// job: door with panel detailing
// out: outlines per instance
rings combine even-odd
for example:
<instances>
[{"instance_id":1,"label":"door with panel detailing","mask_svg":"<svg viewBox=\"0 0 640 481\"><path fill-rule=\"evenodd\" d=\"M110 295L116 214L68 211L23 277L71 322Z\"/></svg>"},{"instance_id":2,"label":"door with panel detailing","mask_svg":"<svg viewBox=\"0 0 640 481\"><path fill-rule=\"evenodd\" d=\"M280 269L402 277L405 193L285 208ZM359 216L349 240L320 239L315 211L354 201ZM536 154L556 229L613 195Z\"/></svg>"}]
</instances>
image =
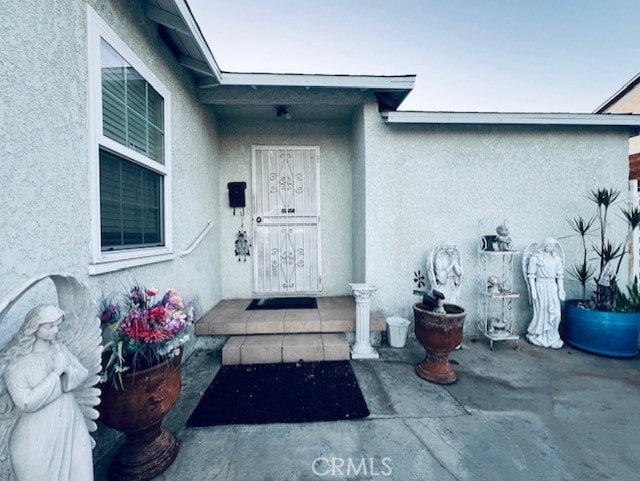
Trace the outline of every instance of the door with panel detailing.
<instances>
[{"instance_id":1,"label":"door with panel detailing","mask_svg":"<svg viewBox=\"0 0 640 481\"><path fill-rule=\"evenodd\" d=\"M321 278L320 239L319 165L319 147L265 146L252 146L254 270L253 290L255 295L270 295L319 294L322 289Z\"/></svg>"}]
</instances>

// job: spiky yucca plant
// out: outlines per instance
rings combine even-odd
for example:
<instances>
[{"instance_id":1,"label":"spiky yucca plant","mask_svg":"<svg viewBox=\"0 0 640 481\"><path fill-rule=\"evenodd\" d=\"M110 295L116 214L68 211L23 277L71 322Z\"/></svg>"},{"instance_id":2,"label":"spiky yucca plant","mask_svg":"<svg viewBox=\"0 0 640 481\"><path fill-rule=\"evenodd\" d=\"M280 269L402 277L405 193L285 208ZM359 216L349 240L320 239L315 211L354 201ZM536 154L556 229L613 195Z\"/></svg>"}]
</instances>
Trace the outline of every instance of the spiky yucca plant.
<instances>
[{"instance_id":1,"label":"spiky yucca plant","mask_svg":"<svg viewBox=\"0 0 640 481\"><path fill-rule=\"evenodd\" d=\"M594 277L595 269L592 265L588 263L586 241L586 237L590 232L595 221L595 217L591 217L588 221L581 217L573 219L567 219L570 226L574 231L580 235L583 255L582 263L571 265L568 270L570 275L579 281L582 287L582 299L586 299L586 286L590 280Z\"/></svg>"},{"instance_id":2,"label":"spiky yucca plant","mask_svg":"<svg viewBox=\"0 0 640 481\"><path fill-rule=\"evenodd\" d=\"M569 225L581 238L583 254L582 261L572 266L568 270L569 274L581 283L583 299L586 300L586 286L592 278L598 284L592 300L593 307L599 310L612 311L617 309L617 300L620 296L620 291L617 286L617 279L628 244L634 231L640 224L640 208L635 207L620 209L623 218L628 227L628 233L624 242L620 244L614 244L606 237L610 211L620 196L621 190L606 188L600 188L590 191L588 197L596 206L596 215L588 220L581 217L568 220ZM600 244L591 246L599 261L599 270L596 277L596 269L589 263L586 237L595 229L599 230ZM608 285L599 283L603 278L605 270L610 277ZM613 266L617 259L617 264L614 271ZM625 309L630 308L626 302ZM629 290L630 295L634 294Z\"/></svg>"}]
</instances>

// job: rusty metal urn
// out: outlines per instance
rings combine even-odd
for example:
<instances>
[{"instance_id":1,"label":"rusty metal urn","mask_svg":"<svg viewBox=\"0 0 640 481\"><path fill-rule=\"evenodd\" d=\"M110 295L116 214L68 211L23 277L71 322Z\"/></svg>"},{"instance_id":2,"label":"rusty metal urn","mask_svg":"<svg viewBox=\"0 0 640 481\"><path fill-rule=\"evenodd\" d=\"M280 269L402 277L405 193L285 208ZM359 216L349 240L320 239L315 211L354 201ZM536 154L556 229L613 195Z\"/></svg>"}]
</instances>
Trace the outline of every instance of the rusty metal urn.
<instances>
[{"instance_id":1,"label":"rusty metal urn","mask_svg":"<svg viewBox=\"0 0 640 481\"><path fill-rule=\"evenodd\" d=\"M446 314L439 314L434 312L421 302L413 305L415 321L415 335L427 353L425 360L416 367L416 372L419 377L428 381L439 384L451 384L457 380L457 376L448 360L448 355L462 342L464 321L466 316L464 309L456 305L450 304L444 304Z\"/></svg>"},{"instance_id":2,"label":"rusty metal urn","mask_svg":"<svg viewBox=\"0 0 640 481\"><path fill-rule=\"evenodd\" d=\"M101 419L106 426L125 433L126 439L109 469L109 476L112 481L142 481L151 479L165 470L177 456L179 444L171 432L162 426L162 421L177 401L181 388L181 354L153 367L122 375L123 387L114 387L110 381L104 385L102 392Z\"/></svg>"}]
</instances>

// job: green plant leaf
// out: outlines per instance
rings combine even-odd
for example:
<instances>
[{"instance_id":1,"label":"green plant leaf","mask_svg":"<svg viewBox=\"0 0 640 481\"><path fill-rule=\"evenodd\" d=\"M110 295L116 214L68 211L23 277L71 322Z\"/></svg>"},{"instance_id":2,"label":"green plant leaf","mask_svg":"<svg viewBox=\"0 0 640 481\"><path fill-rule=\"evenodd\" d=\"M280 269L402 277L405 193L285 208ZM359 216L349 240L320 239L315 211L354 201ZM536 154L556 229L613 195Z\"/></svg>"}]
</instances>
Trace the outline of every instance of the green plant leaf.
<instances>
[{"instance_id":1,"label":"green plant leaf","mask_svg":"<svg viewBox=\"0 0 640 481\"><path fill-rule=\"evenodd\" d=\"M590 231L596 219L595 217L591 217L590 219L586 220L581 216L576 218L567 218L567 222L569 223L570 228L583 237L587 235Z\"/></svg>"},{"instance_id":2,"label":"green plant leaf","mask_svg":"<svg viewBox=\"0 0 640 481\"><path fill-rule=\"evenodd\" d=\"M604 188L600 188L595 190L591 190L589 196L592 201L599 207L607 209L617 200L621 192L620 190Z\"/></svg>"},{"instance_id":3,"label":"green plant leaf","mask_svg":"<svg viewBox=\"0 0 640 481\"><path fill-rule=\"evenodd\" d=\"M638 279L635 275L633 283L627 286L627 295L620 291L617 294L617 301L615 310L618 312L640 312L640 288Z\"/></svg>"},{"instance_id":4,"label":"green plant leaf","mask_svg":"<svg viewBox=\"0 0 640 481\"><path fill-rule=\"evenodd\" d=\"M622 244L615 246L609 241L605 241L605 243L601 247L597 246L593 246L593 249L599 257L603 260L605 264L610 261L615 259L624 254L624 250Z\"/></svg>"},{"instance_id":5,"label":"green plant leaf","mask_svg":"<svg viewBox=\"0 0 640 481\"><path fill-rule=\"evenodd\" d=\"M640 208L634 207L626 210L621 208L621 210L623 217L628 224L631 230L633 230L639 226L640 226Z\"/></svg>"}]
</instances>

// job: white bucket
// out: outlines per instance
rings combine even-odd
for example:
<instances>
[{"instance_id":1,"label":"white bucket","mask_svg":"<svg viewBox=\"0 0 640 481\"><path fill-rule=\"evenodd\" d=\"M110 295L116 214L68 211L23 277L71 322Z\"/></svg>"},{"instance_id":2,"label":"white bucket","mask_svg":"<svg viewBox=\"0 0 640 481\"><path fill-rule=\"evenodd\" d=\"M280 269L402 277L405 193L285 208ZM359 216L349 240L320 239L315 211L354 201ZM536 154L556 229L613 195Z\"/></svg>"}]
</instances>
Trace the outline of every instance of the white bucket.
<instances>
[{"instance_id":1,"label":"white bucket","mask_svg":"<svg viewBox=\"0 0 640 481\"><path fill-rule=\"evenodd\" d=\"M387 330L387 338L390 346L392 347L401 348L405 346L406 341L410 324L411 324L409 320L401 317L390 317L386 318Z\"/></svg>"}]
</instances>

